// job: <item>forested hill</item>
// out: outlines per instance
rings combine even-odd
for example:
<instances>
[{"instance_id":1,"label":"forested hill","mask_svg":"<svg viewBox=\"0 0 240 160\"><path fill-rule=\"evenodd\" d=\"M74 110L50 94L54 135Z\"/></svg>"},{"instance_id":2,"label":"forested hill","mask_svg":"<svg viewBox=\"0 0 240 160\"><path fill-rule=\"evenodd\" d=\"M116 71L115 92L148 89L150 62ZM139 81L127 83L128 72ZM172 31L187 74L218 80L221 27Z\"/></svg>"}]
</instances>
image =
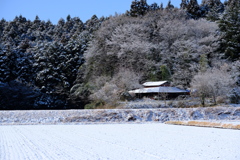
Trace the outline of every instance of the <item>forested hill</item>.
<instances>
[{"instance_id":1,"label":"forested hill","mask_svg":"<svg viewBox=\"0 0 240 160\"><path fill-rule=\"evenodd\" d=\"M66 19L60 19L57 25L53 25L50 21L41 21L37 15L34 21L27 20L25 17L17 16L13 21L7 22L5 20L1 20L0 25L0 35L1 40L0 49L0 63L1 67L0 72L0 81L2 82L0 90L1 93L0 104L1 108L28 109L33 107L36 108L71 108L73 105L69 99L69 92L76 79L79 67L84 63L83 53L87 50L88 43L92 36L93 32L97 30L105 19L94 16L84 24L78 17L71 18L70 14ZM73 104L77 107L81 106L81 102L78 104ZM23 103L21 106L22 99L24 99Z\"/></svg>"},{"instance_id":2,"label":"forested hill","mask_svg":"<svg viewBox=\"0 0 240 160\"><path fill-rule=\"evenodd\" d=\"M85 104L91 103L90 107L101 104L113 104L119 100L121 94L131 89L138 88L143 81L170 80L173 85L183 88L189 88L193 78L201 72L214 68L221 70L221 66L227 66L227 72L232 76L236 83L239 81L240 69L239 61L240 45L240 23L239 0L230 0L223 4L218 0L203 0L201 5L195 0L182 0L180 9L174 7L170 1L164 9L162 4L147 4L146 0L134 0L127 13L103 18L99 18L95 15L89 20L84 23L77 17L66 16L66 20L62 19L55 25L48 21L41 21L37 15L35 20L31 21L20 15L13 20L8 22L3 19L0 22L0 109L53 109L84 108Z\"/></svg>"}]
</instances>

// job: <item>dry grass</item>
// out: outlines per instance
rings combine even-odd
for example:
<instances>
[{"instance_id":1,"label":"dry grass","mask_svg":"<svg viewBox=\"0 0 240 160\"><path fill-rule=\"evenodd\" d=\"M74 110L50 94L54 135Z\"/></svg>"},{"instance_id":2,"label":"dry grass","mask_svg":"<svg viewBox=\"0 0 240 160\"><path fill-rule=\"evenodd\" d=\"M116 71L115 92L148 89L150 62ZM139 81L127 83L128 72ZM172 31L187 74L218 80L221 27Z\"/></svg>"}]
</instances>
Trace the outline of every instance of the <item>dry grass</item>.
<instances>
[{"instance_id":1,"label":"dry grass","mask_svg":"<svg viewBox=\"0 0 240 160\"><path fill-rule=\"evenodd\" d=\"M235 124L227 123L221 122L223 123L218 122L214 122L200 121L168 121L164 123L166 124L181 125L192 126L205 127L218 128L231 129L235 129L240 130L240 124Z\"/></svg>"}]
</instances>

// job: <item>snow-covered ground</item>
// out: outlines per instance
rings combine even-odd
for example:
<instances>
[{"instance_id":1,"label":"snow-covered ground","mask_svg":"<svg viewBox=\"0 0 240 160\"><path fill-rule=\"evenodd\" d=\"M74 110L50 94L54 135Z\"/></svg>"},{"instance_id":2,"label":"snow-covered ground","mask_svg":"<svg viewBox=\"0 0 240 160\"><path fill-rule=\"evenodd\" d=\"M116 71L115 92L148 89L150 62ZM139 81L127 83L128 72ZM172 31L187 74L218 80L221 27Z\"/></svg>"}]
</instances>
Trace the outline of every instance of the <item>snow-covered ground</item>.
<instances>
[{"instance_id":1,"label":"snow-covered ground","mask_svg":"<svg viewBox=\"0 0 240 160\"><path fill-rule=\"evenodd\" d=\"M143 124L115 124L81 125L6 125L0 126L0 160L24 160L28 159L35 160L68 160L72 159L77 160L108 160L131 160L135 159L140 160L153 160L157 159L164 160L213 160L217 159L224 160L240 160L240 154L239 150L240 146L240 130L220 129L183 126L168 125L160 123L145 123Z\"/></svg>"},{"instance_id":2,"label":"snow-covered ground","mask_svg":"<svg viewBox=\"0 0 240 160\"><path fill-rule=\"evenodd\" d=\"M218 120L224 121L227 120L236 120L240 121L240 107L211 107L189 108L169 108L147 109L124 109L86 110L31 110L23 111L25 110L17 111L0 111L0 125L9 125L13 124L17 125L44 124L66 124L99 123L128 123L137 122L135 123L144 122L155 122L178 121L201 120L213 121Z\"/></svg>"}]
</instances>

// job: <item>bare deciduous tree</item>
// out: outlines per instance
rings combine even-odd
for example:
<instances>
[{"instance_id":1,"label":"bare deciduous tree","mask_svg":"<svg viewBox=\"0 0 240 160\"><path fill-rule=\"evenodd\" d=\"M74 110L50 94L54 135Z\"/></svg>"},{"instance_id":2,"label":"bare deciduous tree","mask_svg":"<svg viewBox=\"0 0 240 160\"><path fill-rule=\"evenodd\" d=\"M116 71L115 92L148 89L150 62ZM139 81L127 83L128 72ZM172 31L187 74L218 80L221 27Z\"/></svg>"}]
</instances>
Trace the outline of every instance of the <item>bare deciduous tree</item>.
<instances>
[{"instance_id":1,"label":"bare deciduous tree","mask_svg":"<svg viewBox=\"0 0 240 160\"><path fill-rule=\"evenodd\" d=\"M196 75L194 77L191 84L192 89L193 89L197 90L195 92L197 96L201 98L201 102L204 107L205 105L205 99L208 97L212 97L215 105L216 103L217 105L217 100L216 100L218 96L225 96L230 92L234 85L235 81L231 76L227 70L228 69L228 65L225 64L225 65L218 69L218 68L209 69L205 72L204 73L200 72Z\"/></svg>"}]
</instances>

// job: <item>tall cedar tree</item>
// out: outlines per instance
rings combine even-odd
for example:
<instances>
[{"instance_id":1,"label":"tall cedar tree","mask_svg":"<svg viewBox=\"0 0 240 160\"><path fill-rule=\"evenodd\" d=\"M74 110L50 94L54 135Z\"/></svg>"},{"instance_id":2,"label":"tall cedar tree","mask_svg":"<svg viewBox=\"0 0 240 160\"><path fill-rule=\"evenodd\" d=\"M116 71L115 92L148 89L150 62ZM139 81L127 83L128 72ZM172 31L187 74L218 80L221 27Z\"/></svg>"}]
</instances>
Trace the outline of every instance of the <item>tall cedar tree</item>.
<instances>
[{"instance_id":1,"label":"tall cedar tree","mask_svg":"<svg viewBox=\"0 0 240 160\"><path fill-rule=\"evenodd\" d=\"M238 59L240 56L240 1L238 0L233 0L229 2L228 7L228 8L219 23L219 27L221 32L222 32L222 36L220 40L220 49L224 52L226 57L231 59L234 60Z\"/></svg>"},{"instance_id":2,"label":"tall cedar tree","mask_svg":"<svg viewBox=\"0 0 240 160\"><path fill-rule=\"evenodd\" d=\"M199 19L197 18L201 17L201 14L199 5L197 1L198 0L190 0L189 4L187 6L187 12L189 16L190 17L194 19Z\"/></svg>"},{"instance_id":3,"label":"tall cedar tree","mask_svg":"<svg viewBox=\"0 0 240 160\"><path fill-rule=\"evenodd\" d=\"M169 10L174 8L175 7L171 4L171 0L169 0L168 5L167 3L166 9L168 9Z\"/></svg>"},{"instance_id":4,"label":"tall cedar tree","mask_svg":"<svg viewBox=\"0 0 240 160\"><path fill-rule=\"evenodd\" d=\"M139 0L134 0L133 2L132 0L131 8L129 12L130 13L127 13L129 16L136 17L145 15L149 9L149 7L146 1L147 0L143 0L137 1Z\"/></svg>"},{"instance_id":5,"label":"tall cedar tree","mask_svg":"<svg viewBox=\"0 0 240 160\"><path fill-rule=\"evenodd\" d=\"M184 10L186 9L189 3L189 0L182 0L181 5L180 3L180 8Z\"/></svg>"}]
</instances>

